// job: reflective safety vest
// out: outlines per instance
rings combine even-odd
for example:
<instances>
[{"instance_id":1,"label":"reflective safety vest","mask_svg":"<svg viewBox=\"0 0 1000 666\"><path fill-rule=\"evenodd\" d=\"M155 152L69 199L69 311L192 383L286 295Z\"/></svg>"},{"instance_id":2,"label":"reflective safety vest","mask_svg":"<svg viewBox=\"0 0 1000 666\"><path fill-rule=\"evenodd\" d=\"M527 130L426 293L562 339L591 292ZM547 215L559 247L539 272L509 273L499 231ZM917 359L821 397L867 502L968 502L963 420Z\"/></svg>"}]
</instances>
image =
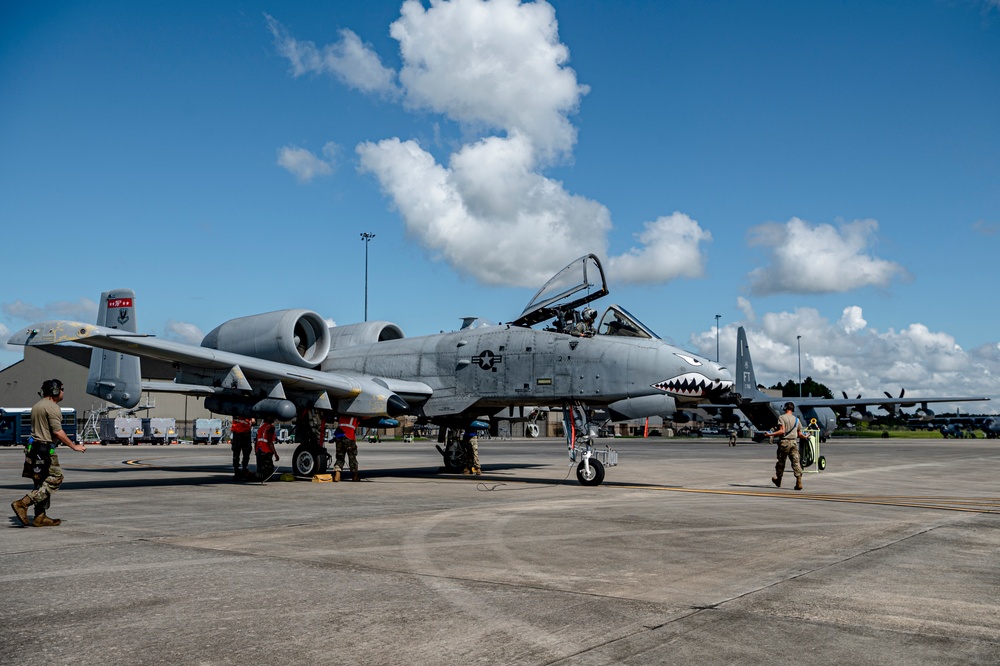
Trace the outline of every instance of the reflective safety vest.
<instances>
[{"instance_id":1,"label":"reflective safety vest","mask_svg":"<svg viewBox=\"0 0 1000 666\"><path fill-rule=\"evenodd\" d=\"M231 431L234 433L249 433L251 430L251 423L249 419L239 418L234 418L231 427Z\"/></svg>"},{"instance_id":2,"label":"reflective safety vest","mask_svg":"<svg viewBox=\"0 0 1000 666\"><path fill-rule=\"evenodd\" d=\"M347 439L356 440L355 433L359 420L359 419L351 417L339 420L339 428L344 434Z\"/></svg>"},{"instance_id":3,"label":"reflective safety vest","mask_svg":"<svg viewBox=\"0 0 1000 666\"><path fill-rule=\"evenodd\" d=\"M264 423L257 429L257 436L255 452L259 454L272 454L277 453L274 446L275 438L275 428L273 424L268 423Z\"/></svg>"}]
</instances>

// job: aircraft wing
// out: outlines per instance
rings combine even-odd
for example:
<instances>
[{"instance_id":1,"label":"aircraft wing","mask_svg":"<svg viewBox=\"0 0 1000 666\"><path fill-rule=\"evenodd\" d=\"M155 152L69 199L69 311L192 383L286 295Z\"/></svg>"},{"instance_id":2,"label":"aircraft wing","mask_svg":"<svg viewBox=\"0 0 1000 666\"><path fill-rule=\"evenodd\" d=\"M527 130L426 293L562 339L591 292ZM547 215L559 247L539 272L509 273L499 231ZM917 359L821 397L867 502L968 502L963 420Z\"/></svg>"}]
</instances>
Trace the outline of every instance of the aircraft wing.
<instances>
[{"instance_id":1,"label":"aircraft wing","mask_svg":"<svg viewBox=\"0 0 1000 666\"><path fill-rule=\"evenodd\" d=\"M10 337L9 345L38 346L72 342L143 358L149 358L177 364L183 368L190 368L195 375L203 375L207 372L223 377L221 384L224 389L251 391L250 380L281 384L281 388L304 392L325 393L341 402L344 413L360 416L397 415L408 409L407 403L384 385L365 377L323 371L157 338L148 335L74 321L47 321L25 328ZM206 384L183 386L179 391L205 395Z\"/></svg>"},{"instance_id":2,"label":"aircraft wing","mask_svg":"<svg viewBox=\"0 0 1000 666\"><path fill-rule=\"evenodd\" d=\"M855 407L876 406L882 407L890 412L894 411L891 407L910 407L918 404L984 401L990 401L989 397L939 397L923 398L917 397L895 398L866 398L844 399L814 398L774 398L768 401L780 403L791 401L799 408L824 407L835 409L843 409Z\"/></svg>"}]
</instances>

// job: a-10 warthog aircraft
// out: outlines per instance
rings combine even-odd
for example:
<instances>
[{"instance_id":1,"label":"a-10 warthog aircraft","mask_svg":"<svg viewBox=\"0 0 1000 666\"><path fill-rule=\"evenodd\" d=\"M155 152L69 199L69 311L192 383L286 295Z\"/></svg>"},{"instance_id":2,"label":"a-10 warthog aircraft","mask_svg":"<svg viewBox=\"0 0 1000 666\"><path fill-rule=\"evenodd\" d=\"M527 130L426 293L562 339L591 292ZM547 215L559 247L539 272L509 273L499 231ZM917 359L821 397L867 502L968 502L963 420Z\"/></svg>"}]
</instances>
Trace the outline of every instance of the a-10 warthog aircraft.
<instances>
[{"instance_id":1,"label":"a-10 warthog aircraft","mask_svg":"<svg viewBox=\"0 0 1000 666\"><path fill-rule=\"evenodd\" d=\"M357 417L369 425L384 417L415 416L418 423L436 423L442 432L482 427L481 420L505 408L534 406L562 408L571 461L578 461L577 478L586 485L598 485L604 478L604 466L617 464L617 453L593 448L596 427L588 419L589 409L603 407L617 420L662 414L684 405L724 400L734 384L727 368L665 342L623 308L611 304L599 319L587 304L609 293L601 264L593 254L572 262L544 285L517 319L505 325L489 325L468 317L459 331L409 338L394 323L377 321L330 327L321 316L309 310L285 310L229 320L206 335L199 347L136 333L134 291L122 289L102 294L97 325L68 321L41 322L13 334L9 344L34 345L74 342L94 347L87 392L124 407L135 406L143 390L180 392L205 397L205 407L215 413L291 420L315 409L329 421L339 417ZM293 471L306 476L325 471L330 461L322 437L297 438L300 444L293 455ZM177 370L174 382L141 382L139 357L171 361ZM447 466L455 466L455 441L441 450Z\"/></svg>"}]
</instances>

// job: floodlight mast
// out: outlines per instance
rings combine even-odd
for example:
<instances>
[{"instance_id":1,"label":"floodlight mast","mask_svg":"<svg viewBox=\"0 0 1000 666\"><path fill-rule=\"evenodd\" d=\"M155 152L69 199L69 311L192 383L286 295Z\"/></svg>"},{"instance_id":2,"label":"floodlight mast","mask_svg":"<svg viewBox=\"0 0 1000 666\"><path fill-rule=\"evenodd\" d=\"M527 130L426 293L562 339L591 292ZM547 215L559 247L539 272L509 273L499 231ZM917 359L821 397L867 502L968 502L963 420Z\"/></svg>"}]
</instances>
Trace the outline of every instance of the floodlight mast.
<instances>
[{"instance_id":1,"label":"floodlight mast","mask_svg":"<svg viewBox=\"0 0 1000 666\"><path fill-rule=\"evenodd\" d=\"M365 274L364 297L364 321L368 322L368 244L376 235L372 233L364 232L359 235L365 244Z\"/></svg>"}]
</instances>

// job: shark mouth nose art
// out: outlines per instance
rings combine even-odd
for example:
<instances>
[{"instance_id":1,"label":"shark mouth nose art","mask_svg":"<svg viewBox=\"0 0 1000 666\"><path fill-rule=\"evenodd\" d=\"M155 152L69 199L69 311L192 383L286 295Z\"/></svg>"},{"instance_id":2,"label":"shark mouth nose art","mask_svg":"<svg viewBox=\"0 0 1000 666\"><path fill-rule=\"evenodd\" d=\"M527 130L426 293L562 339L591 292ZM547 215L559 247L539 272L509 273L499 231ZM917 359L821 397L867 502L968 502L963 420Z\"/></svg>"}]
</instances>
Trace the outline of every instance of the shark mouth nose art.
<instances>
[{"instance_id":1,"label":"shark mouth nose art","mask_svg":"<svg viewBox=\"0 0 1000 666\"><path fill-rule=\"evenodd\" d=\"M684 397L707 397L722 394L732 390L734 382L727 380L712 380L702 374L693 372L683 374L651 385L657 389L673 395Z\"/></svg>"}]
</instances>

